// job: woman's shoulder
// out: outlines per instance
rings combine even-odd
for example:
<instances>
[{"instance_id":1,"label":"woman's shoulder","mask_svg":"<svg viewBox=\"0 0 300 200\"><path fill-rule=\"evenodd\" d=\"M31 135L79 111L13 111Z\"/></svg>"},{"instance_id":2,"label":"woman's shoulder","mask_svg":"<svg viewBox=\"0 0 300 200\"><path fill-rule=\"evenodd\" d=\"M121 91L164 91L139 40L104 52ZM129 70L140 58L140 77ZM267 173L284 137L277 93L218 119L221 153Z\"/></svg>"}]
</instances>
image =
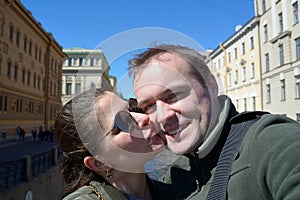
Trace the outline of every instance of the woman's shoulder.
<instances>
[{"instance_id":1,"label":"woman's shoulder","mask_svg":"<svg viewBox=\"0 0 300 200\"><path fill-rule=\"evenodd\" d=\"M84 186L75 191L64 197L63 200L94 200L98 199L98 198L94 192L93 194L92 188L91 190L90 186Z\"/></svg>"},{"instance_id":2,"label":"woman's shoulder","mask_svg":"<svg viewBox=\"0 0 300 200\"><path fill-rule=\"evenodd\" d=\"M96 182L97 181L92 181L88 186L84 186L80 188L72 193L66 196L63 200L100 200L98 199L112 200L116 199L121 200L127 200L126 196L120 191L114 187L106 183Z\"/></svg>"}]
</instances>

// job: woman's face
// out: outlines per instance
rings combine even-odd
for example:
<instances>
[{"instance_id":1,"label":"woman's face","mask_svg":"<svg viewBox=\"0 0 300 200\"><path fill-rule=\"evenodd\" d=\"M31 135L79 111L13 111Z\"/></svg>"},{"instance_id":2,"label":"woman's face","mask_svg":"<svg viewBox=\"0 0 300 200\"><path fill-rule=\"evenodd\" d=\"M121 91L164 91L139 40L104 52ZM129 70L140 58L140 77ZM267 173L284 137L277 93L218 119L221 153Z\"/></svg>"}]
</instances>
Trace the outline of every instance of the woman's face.
<instances>
[{"instance_id":1,"label":"woman's face","mask_svg":"<svg viewBox=\"0 0 300 200\"><path fill-rule=\"evenodd\" d=\"M104 148L106 152L106 160L110 160L110 165L117 165L122 164L123 160L126 159L127 163L132 161L132 165L136 164L138 165L143 164L154 157L158 153L165 148L165 142L159 135L155 129L149 123L149 119L148 115L137 113L132 112L130 113L138 124L137 128L132 131L131 133L114 131L111 132L111 130L114 125L114 118L117 112L122 110L126 110L127 102L122 99L118 96L110 92L105 92L104 97L100 99L101 103L100 109L103 111L99 117L99 121L105 120L102 126L104 133L109 133L105 138L103 142ZM118 162L114 162L114 160Z\"/></svg>"}]
</instances>

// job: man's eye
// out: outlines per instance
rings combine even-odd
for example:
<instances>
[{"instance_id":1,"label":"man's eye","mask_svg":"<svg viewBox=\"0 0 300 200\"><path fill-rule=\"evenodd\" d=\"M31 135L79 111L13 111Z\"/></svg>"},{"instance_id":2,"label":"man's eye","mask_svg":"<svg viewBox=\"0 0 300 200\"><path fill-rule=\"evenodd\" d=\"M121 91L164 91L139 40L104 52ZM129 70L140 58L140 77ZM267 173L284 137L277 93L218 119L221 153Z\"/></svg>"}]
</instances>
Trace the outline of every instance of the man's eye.
<instances>
[{"instance_id":1,"label":"man's eye","mask_svg":"<svg viewBox=\"0 0 300 200\"><path fill-rule=\"evenodd\" d=\"M177 102L178 98L177 100L177 97L175 93L170 93L172 94L169 94L165 100L166 103L173 103Z\"/></svg>"},{"instance_id":2,"label":"man's eye","mask_svg":"<svg viewBox=\"0 0 300 200\"><path fill-rule=\"evenodd\" d=\"M146 106L146 108L145 106L143 110L145 114L149 114L155 111L156 109L156 104L150 104Z\"/></svg>"}]
</instances>

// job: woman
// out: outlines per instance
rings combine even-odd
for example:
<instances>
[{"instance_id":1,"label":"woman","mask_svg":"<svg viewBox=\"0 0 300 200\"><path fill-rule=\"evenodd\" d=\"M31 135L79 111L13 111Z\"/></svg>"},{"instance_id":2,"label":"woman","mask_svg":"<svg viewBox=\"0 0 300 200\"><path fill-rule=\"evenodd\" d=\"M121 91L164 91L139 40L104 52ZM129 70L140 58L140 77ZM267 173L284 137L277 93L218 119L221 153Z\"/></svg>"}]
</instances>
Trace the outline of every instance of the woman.
<instances>
[{"instance_id":1,"label":"woman","mask_svg":"<svg viewBox=\"0 0 300 200\"><path fill-rule=\"evenodd\" d=\"M127 122L119 118L114 118L120 111L126 109L127 103L119 97L110 91L98 90L89 90L77 96L67 103L57 117L55 121L55 135L57 142L63 151L64 157L62 164L62 169L67 186L65 192L65 200L74 199L116 199L120 200L125 199L171 199L173 198L170 186L163 183L152 180L143 172L143 165L165 147L164 142L154 130L150 128L148 116L140 113L131 113L133 116L131 123L135 124L135 128L131 129L129 134L123 131L120 122Z\"/></svg>"}]
</instances>

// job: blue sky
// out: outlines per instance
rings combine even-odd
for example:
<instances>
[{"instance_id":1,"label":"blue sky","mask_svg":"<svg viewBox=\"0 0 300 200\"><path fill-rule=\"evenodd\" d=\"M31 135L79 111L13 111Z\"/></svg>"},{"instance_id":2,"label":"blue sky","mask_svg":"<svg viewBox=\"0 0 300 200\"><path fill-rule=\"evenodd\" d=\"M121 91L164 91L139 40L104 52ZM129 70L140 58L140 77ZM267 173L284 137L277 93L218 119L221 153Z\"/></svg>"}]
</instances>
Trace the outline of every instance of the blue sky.
<instances>
[{"instance_id":1,"label":"blue sky","mask_svg":"<svg viewBox=\"0 0 300 200\"><path fill-rule=\"evenodd\" d=\"M158 27L173 30L188 36L193 39L205 49L215 49L219 43L224 41L234 33L236 25L243 25L254 16L254 5L253 0L229 0L225 1L215 0L189 0L185 1L155 0L150 1L136 0L104 0L106 1L96 0L79 1L69 0L51 0L46 1L34 0L20 0L24 5L42 25L46 31L51 32L56 40L63 48L78 47L93 49L115 35L134 29L146 27ZM128 54L110 62L111 68L110 74L114 76L119 80L126 71L127 65Z\"/></svg>"}]
</instances>

